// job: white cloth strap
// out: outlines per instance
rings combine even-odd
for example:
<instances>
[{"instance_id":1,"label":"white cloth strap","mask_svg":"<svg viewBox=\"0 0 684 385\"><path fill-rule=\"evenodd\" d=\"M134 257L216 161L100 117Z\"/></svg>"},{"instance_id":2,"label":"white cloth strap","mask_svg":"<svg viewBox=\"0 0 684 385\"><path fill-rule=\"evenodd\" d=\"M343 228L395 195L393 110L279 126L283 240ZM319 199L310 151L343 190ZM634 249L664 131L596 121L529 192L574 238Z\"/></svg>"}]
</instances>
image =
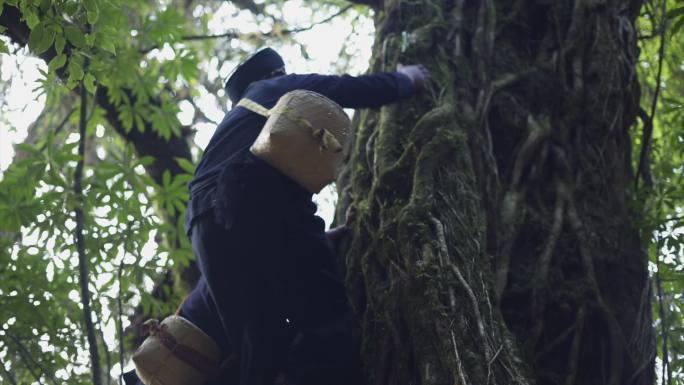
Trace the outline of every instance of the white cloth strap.
<instances>
[{"instance_id":1,"label":"white cloth strap","mask_svg":"<svg viewBox=\"0 0 684 385\"><path fill-rule=\"evenodd\" d=\"M271 115L271 111L258 103L246 98L242 98L238 103L237 106L240 106L260 115L267 117Z\"/></svg>"},{"instance_id":2,"label":"white cloth strap","mask_svg":"<svg viewBox=\"0 0 684 385\"><path fill-rule=\"evenodd\" d=\"M237 105L247 109L250 111L268 118L271 115L277 112L280 112L291 120L302 124L310 129L313 137L319 141L321 150L325 150L329 149L335 152L342 151L342 147L339 141L331 133L324 129L313 127L309 121L294 114L292 110L287 108L276 111L275 107L272 109L268 109L262 105L252 100L244 98L239 101Z\"/></svg>"}]
</instances>

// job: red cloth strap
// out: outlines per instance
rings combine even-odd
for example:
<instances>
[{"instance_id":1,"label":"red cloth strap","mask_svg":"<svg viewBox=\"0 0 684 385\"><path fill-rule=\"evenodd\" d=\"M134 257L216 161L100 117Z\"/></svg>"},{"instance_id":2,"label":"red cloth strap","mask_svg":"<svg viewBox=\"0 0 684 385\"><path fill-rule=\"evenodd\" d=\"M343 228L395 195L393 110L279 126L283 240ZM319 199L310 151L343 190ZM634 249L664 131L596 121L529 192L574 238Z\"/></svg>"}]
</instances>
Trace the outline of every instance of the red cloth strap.
<instances>
[{"instance_id":1,"label":"red cloth strap","mask_svg":"<svg viewBox=\"0 0 684 385\"><path fill-rule=\"evenodd\" d=\"M207 373L211 377L218 374L220 369L219 362L194 349L194 348L178 343L175 337L166 330L166 325L161 324L156 320L148 320L143 325L146 329L147 333L152 336L156 336L165 347L169 349L174 356L200 372Z\"/></svg>"}]
</instances>

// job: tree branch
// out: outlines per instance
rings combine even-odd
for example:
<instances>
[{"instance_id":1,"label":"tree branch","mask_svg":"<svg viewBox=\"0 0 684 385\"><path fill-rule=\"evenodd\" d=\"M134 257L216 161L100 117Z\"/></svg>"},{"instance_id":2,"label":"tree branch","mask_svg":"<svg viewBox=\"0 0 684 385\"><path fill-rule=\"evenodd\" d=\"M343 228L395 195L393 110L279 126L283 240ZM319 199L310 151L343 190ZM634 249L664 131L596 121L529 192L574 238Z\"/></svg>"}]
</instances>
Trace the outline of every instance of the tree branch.
<instances>
[{"instance_id":1,"label":"tree branch","mask_svg":"<svg viewBox=\"0 0 684 385\"><path fill-rule=\"evenodd\" d=\"M652 136L653 128L653 119L643 108L639 108L639 116L644 125L643 132L642 130L641 147L639 162L635 179L635 185L638 184L639 175L643 176L644 183L648 187L653 187L653 179L650 167L650 140Z\"/></svg>"},{"instance_id":2,"label":"tree branch","mask_svg":"<svg viewBox=\"0 0 684 385\"><path fill-rule=\"evenodd\" d=\"M657 103L661 88L662 76L665 48L665 38L667 27L667 0L662 0L662 19L660 31L660 42L658 64L658 70L656 78L656 86L650 109L650 114L648 120L648 124L644 122L644 130L642 136L642 140L638 166L634 184L638 183L639 176L643 173L645 181L648 186L652 185L652 180L646 180L645 166L650 168L649 162L652 136L653 132L653 124L657 107ZM650 169L648 172L650 179Z\"/></svg>"},{"instance_id":3,"label":"tree branch","mask_svg":"<svg viewBox=\"0 0 684 385\"><path fill-rule=\"evenodd\" d=\"M107 93L107 88L101 85L97 89L95 97L96 102L106 112L105 116L112 128L126 140L134 145L139 156L152 156L155 160L152 164L145 166L146 170L157 183L161 183L164 171L168 170L174 175L184 172L175 160L176 157L191 159L190 147L185 137L172 137L168 141L160 137L152 128L150 122L145 122L144 132L134 129L128 132L119 118L117 106L110 102ZM5 4L0 15L0 26L7 28L3 33L11 39L16 45L27 46L30 30L26 23L22 21L22 15L18 8ZM56 56L54 49L50 49L38 56L47 63ZM130 90L123 90L131 101L131 104L135 104L136 98ZM150 103L159 104L158 100L154 99ZM59 77L64 77L64 73L60 73Z\"/></svg>"},{"instance_id":4,"label":"tree branch","mask_svg":"<svg viewBox=\"0 0 684 385\"><path fill-rule=\"evenodd\" d=\"M75 241L77 248L79 264L79 276L81 296L81 300L83 307L83 311L90 356L92 376L94 385L102 385L102 378L99 354L95 328L92 317L92 313L90 302L88 260L86 253L84 232L85 228L84 201L82 185L82 177L84 164L85 150L87 115L87 91L81 84L81 103L80 108L79 131L80 137L78 147L78 151L79 159L76 167L74 179L74 192L77 203L75 210L76 223L75 236Z\"/></svg>"}]
</instances>

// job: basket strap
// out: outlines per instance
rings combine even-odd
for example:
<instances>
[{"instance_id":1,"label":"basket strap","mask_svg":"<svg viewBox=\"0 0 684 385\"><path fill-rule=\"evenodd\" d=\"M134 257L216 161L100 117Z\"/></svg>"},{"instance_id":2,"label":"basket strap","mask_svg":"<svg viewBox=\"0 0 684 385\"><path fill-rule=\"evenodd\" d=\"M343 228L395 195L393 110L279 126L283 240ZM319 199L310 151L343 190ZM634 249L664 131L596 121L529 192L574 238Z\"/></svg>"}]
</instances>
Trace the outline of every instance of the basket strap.
<instances>
[{"instance_id":1,"label":"basket strap","mask_svg":"<svg viewBox=\"0 0 684 385\"><path fill-rule=\"evenodd\" d=\"M271 115L271 111L260 104L249 99L243 98L238 102L237 106L240 106L260 115L267 117Z\"/></svg>"},{"instance_id":2,"label":"basket strap","mask_svg":"<svg viewBox=\"0 0 684 385\"><path fill-rule=\"evenodd\" d=\"M341 152L343 149L337 138L325 129L313 127L309 121L297 115L290 108L268 109L251 99L243 98L238 102L237 106L240 106L265 117L269 117L271 115L277 113L281 113L292 121L303 125L310 129L313 138L320 142L320 150L331 150L334 152Z\"/></svg>"},{"instance_id":3,"label":"basket strap","mask_svg":"<svg viewBox=\"0 0 684 385\"><path fill-rule=\"evenodd\" d=\"M143 325L150 336L154 336L176 357L198 371L206 373L211 377L217 375L220 370L220 363L214 359L191 347L179 343L173 335L166 330L166 325L161 324L156 320L148 320Z\"/></svg>"}]
</instances>

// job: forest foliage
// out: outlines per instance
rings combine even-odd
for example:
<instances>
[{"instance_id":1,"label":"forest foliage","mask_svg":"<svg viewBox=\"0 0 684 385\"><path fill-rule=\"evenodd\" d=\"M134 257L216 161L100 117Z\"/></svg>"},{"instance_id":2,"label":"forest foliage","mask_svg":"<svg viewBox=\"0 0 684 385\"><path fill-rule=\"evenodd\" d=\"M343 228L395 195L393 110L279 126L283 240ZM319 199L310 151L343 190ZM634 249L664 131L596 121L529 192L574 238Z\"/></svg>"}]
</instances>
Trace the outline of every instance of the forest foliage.
<instances>
[{"instance_id":1,"label":"forest foliage","mask_svg":"<svg viewBox=\"0 0 684 385\"><path fill-rule=\"evenodd\" d=\"M261 45L296 48L307 58L307 47L298 40L298 33L337 17L348 21L353 34L372 17L372 10L338 1L292 0L232 1L228 17L247 21L231 24L214 16L227 5L222 1L58 0L0 0L0 62L31 54L46 61L38 92L45 100L45 110L29 128L27 140L15 146L14 161L0 178L0 372L2 383L80 384L93 382L90 346L96 345L104 384L116 381L131 344L123 336L136 307L159 317L172 312L188 287L180 287L151 295L156 283L164 279L168 268L180 272L193 258L182 223L188 184L200 151L191 139L198 127L217 124L198 104L209 94L217 106L227 106L223 85L227 69ZM632 128L634 169L640 176L632 202L642 215L639 227L651 261L653 318L657 333L659 377L663 383L684 383L684 212L684 2L669 0L645 2L639 21L641 120ZM308 23L288 21L282 10L292 1L307 11ZM354 48L341 46L339 62L330 72L345 70L353 58ZM89 340L83 309L90 307L95 343ZM179 114L183 108L193 111L191 120L182 124ZM11 129L15 123L0 117L0 121ZM0 97L0 112L8 101ZM3 95L9 85L0 83ZM82 244L76 234L83 233Z\"/></svg>"}]
</instances>

